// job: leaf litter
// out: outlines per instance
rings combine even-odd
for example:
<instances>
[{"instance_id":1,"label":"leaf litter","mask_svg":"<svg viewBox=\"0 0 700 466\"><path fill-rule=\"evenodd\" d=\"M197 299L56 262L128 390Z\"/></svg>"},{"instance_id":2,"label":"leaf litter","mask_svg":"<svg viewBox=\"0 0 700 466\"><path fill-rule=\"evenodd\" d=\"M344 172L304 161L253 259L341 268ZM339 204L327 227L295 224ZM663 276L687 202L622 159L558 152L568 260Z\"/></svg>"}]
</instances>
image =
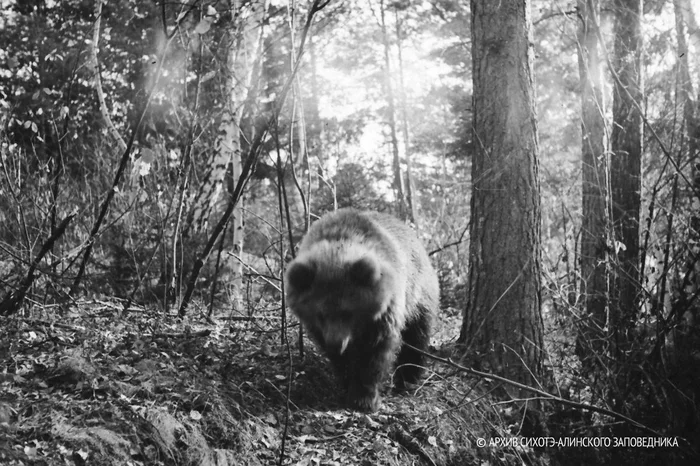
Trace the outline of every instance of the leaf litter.
<instances>
[{"instance_id":1,"label":"leaf litter","mask_svg":"<svg viewBox=\"0 0 700 466\"><path fill-rule=\"evenodd\" d=\"M280 329L243 321L201 318L195 313L184 319L150 310L121 315L116 304L105 309L104 301L81 302L65 315L58 314L58 307L42 309L42 319L15 317L0 319L0 465L260 465L275 464L296 465L379 465L546 464L540 452L509 449L479 449L474 445L477 438L506 434L511 423L483 397L466 397L478 382L449 373L447 368L431 366L427 380L410 395L385 394L382 409L373 415L346 410L329 366L307 341L303 360L297 351L298 326L292 325L287 333L289 344L281 342ZM458 328L458 322L447 322L451 328Z\"/></svg>"}]
</instances>

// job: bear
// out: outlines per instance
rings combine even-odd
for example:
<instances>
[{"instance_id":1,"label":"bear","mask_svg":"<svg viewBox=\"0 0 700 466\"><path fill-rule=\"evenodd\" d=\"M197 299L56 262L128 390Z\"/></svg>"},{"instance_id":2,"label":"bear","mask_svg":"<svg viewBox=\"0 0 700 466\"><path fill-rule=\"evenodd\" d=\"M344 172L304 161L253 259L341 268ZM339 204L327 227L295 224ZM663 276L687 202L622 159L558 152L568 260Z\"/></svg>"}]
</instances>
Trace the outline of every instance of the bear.
<instances>
[{"instance_id":1,"label":"bear","mask_svg":"<svg viewBox=\"0 0 700 466\"><path fill-rule=\"evenodd\" d=\"M427 349L433 321L439 307L439 287L437 275L430 262L428 254L413 229L393 216L377 212L344 208L325 215L312 224L300 244L296 258L289 263L285 276L285 293L288 306L306 328L311 338L330 360L339 376L351 407L360 411L375 412L380 408L380 391L394 368L393 379L396 390L404 390L419 380L423 372L424 355L407 345L423 350Z\"/></svg>"}]
</instances>

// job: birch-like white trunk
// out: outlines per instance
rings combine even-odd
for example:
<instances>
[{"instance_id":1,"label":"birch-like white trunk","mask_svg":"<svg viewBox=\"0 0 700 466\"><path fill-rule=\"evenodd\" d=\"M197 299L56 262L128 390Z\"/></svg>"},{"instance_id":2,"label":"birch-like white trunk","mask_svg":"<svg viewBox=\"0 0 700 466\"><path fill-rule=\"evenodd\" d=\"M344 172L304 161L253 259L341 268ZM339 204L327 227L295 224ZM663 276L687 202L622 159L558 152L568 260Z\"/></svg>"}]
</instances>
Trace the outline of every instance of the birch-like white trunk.
<instances>
[{"instance_id":1,"label":"birch-like white trunk","mask_svg":"<svg viewBox=\"0 0 700 466\"><path fill-rule=\"evenodd\" d=\"M241 152L241 130L240 126L245 104L251 85L255 61L259 58L262 39L262 23L267 7L267 0L261 0L252 4L243 5L240 0L232 0L230 4L233 22L230 26L231 36L226 63L225 90L226 102L223 109L215 142L211 171L201 191L194 215L195 229L204 229L211 221L215 222L225 210L229 201L228 196L222 196L223 191L232 191L240 176L242 167ZM243 251L244 233L244 219L243 210L246 198L244 195L234 209L231 219L231 249L234 256L230 259L231 281L234 309L239 310L241 306L241 294L243 282L243 264L240 260ZM226 183L228 170L230 170L230 183Z\"/></svg>"}]
</instances>

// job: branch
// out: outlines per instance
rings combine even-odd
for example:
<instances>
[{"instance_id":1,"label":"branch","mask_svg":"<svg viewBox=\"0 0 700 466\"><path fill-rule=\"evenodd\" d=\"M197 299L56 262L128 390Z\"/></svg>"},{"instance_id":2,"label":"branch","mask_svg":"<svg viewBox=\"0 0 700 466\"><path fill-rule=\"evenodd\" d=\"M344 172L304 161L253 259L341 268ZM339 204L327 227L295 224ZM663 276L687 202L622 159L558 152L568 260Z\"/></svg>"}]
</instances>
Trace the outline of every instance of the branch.
<instances>
[{"instance_id":1,"label":"branch","mask_svg":"<svg viewBox=\"0 0 700 466\"><path fill-rule=\"evenodd\" d=\"M533 26L537 26L538 24L542 22L558 16L570 16L575 15L578 13L576 9L572 10L564 11L559 7L556 12L551 10L543 14L537 19L533 21Z\"/></svg>"},{"instance_id":2,"label":"branch","mask_svg":"<svg viewBox=\"0 0 700 466\"><path fill-rule=\"evenodd\" d=\"M674 168L677 174L682 178L696 198L700 199L700 192L684 173L678 163L674 160L672 155L666 147L654 128L649 121L639 103L634 98L628 88L622 85L620 78L616 70L611 61L604 39L600 30L598 18L596 17L595 12L592 12L592 18L595 25L595 30L604 53L606 62L615 83L618 87L623 89L625 93L640 115L645 127L648 129L654 140L658 143L659 147L664 155Z\"/></svg>"},{"instance_id":3,"label":"branch","mask_svg":"<svg viewBox=\"0 0 700 466\"><path fill-rule=\"evenodd\" d=\"M428 253L429 256L432 256L450 247L459 245L463 242L465 234L469 228L469 222L465 227L460 236L458 240L451 243L448 243L442 246L441 246L437 249L433 250Z\"/></svg>"},{"instance_id":4,"label":"branch","mask_svg":"<svg viewBox=\"0 0 700 466\"><path fill-rule=\"evenodd\" d=\"M154 75L153 83L149 91L140 113L133 126L130 138L122 154L120 162L112 183L112 187L108 192L102 204L97 218L86 242L87 245L78 272L70 289L69 294L76 293L85 271L85 269L90 258L95 239L105 218L126 168L137 134L153 96L156 90L161 73L166 54L178 28L175 28L169 36L160 56L158 61L158 65ZM177 25L193 10L197 3L196 0L186 12L181 13L177 21Z\"/></svg>"},{"instance_id":5,"label":"branch","mask_svg":"<svg viewBox=\"0 0 700 466\"><path fill-rule=\"evenodd\" d=\"M301 37L298 56L291 73L281 91L272 116L268 120L251 145L247 155L246 160L227 207L221 218L214 228L210 237L204 249L195 262L178 313L180 317L184 316L192 296L199 273L216 242L233 212L252 174L259 157L263 141L270 129L278 119L290 88L297 73L303 57L305 41L315 14L328 4L328 0L322 4L320 0L315 0L309 12Z\"/></svg>"},{"instance_id":6,"label":"branch","mask_svg":"<svg viewBox=\"0 0 700 466\"><path fill-rule=\"evenodd\" d=\"M38 254L30 266L26 276L17 290L8 293L4 299L0 304L0 315L9 315L17 311L22 304L26 295L34 280L34 274L39 264L43 258L53 247L54 242L63 235L68 225L77 212L73 212L66 217L56 228L50 237L46 240Z\"/></svg>"},{"instance_id":7,"label":"branch","mask_svg":"<svg viewBox=\"0 0 700 466\"><path fill-rule=\"evenodd\" d=\"M492 379L517 388L539 395L545 399L573 407L599 413L627 423L632 425L651 435L662 438L662 434L622 414L606 409L584 403L575 402L549 393L540 389L523 384L498 375L480 371L469 367L466 367L454 362L450 359L437 356L408 344L405 342L403 343L418 352L430 358L448 365L467 373L485 379Z\"/></svg>"}]
</instances>

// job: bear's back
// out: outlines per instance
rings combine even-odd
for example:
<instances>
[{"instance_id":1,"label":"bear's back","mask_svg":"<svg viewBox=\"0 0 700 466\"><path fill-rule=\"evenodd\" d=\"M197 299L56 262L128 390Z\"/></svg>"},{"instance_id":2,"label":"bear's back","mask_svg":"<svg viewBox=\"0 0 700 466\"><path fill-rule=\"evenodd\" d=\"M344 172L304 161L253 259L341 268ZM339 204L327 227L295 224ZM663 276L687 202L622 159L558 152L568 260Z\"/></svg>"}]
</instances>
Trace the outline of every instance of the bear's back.
<instances>
[{"instance_id":1,"label":"bear's back","mask_svg":"<svg viewBox=\"0 0 700 466\"><path fill-rule=\"evenodd\" d=\"M398 246L399 256L406 265L407 305L412 306L420 303L434 311L439 307L439 282L423 243L418 237L416 232L409 226L393 216L376 212L365 212L366 216L378 224L388 232Z\"/></svg>"},{"instance_id":2,"label":"bear's back","mask_svg":"<svg viewBox=\"0 0 700 466\"><path fill-rule=\"evenodd\" d=\"M325 215L312 225L300 246L299 253L309 250L316 244L322 241L341 244L356 244L370 249L379 254L384 258L393 262L398 262L400 258L399 246L391 232L392 228L388 226L392 220L397 221L390 216L373 212L363 212L348 208L344 208Z\"/></svg>"}]
</instances>

